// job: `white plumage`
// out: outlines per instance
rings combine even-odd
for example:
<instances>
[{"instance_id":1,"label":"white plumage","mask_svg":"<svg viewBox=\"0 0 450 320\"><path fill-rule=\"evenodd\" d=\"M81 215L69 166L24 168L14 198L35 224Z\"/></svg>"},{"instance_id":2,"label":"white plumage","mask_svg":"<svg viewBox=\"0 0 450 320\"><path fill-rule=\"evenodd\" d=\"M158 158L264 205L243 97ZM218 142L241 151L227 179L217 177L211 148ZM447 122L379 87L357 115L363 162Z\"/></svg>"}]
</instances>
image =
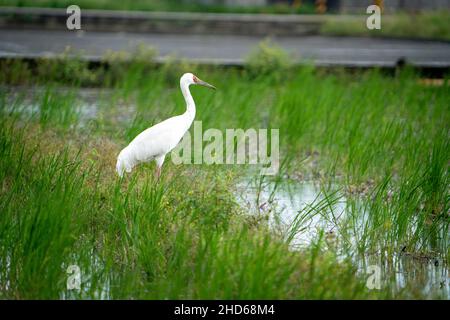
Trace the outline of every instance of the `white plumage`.
<instances>
[{"instance_id":1,"label":"white plumage","mask_svg":"<svg viewBox=\"0 0 450 320\"><path fill-rule=\"evenodd\" d=\"M156 172L157 179L159 178L162 165L164 161L166 154L175 148L191 125L195 117L195 104L189 89L190 84L196 84L215 89L215 87L201 80L191 73L186 73L180 79L180 85L182 93L186 102L186 111L184 114L172 117L145 130L133 139L128 146L119 153L116 166L117 172L121 178L125 172L130 172L134 167L140 163L155 160L157 165Z\"/></svg>"}]
</instances>

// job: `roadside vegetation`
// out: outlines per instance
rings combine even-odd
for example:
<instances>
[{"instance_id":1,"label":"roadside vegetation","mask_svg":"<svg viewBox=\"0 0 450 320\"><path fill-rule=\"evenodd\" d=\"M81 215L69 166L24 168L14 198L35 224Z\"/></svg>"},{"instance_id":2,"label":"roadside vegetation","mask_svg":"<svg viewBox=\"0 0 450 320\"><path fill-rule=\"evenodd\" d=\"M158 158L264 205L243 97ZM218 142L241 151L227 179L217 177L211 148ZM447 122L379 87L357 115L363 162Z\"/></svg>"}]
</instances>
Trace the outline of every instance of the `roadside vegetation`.
<instances>
[{"instance_id":1,"label":"roadside vegetation","mask_svg":"<svg viewBox=\"0 0 450 320\"><path fill-rule=\"evenodd\" d=\"M391 77L377 70L358 73L321 71L309 66L293 67L287 55L264 44L249 57L246 69L225 69L171 61L158 66L150 62L154 50L142 50L129 60L113 53L104 58L109 64L94 67L79 59L62 56L59 60L19 61L2 61L0 79L0 298L69 298L298 299L448 298L448 283L430 283L428 274L418 271L438 267L447 275L449 218L449 126L450 121L448 77L436 85L426 85L412 69L404 68ZM184 104L179 88L179 76L185 72L193 72L218 88L217 93L192 87L197 106L196 119L203 121L203 128L279 128L282 166L278 176L261 178L249 166L227 165L173 165L169 159L164 165L162 179L158 184L153 179L154 164L143 165L120 181L114 170L117 154L138 132L167 117L184 112ZM275 193L282 180L300 184L311 180L321 186L321 198L293 214L297 217L285 232L275 232L268 216L276 211L276 198L263 205L256 195L255 207L269 206L267 211L247 209L237 198L239 184L244 180L259 181L259 189L246 189L243 193L258 193L267 182ZM383 269L382 286L379 291L366 288L366 264L376 264ZM72 264L81 268L82 290L66 290L67 268ZM293 248L291 240L312 228L315 233L308 244ZM330 238L330 230L311 225L315 216L333 223L334 236ZM337 190L346 197L345 214L336 211ZM412 264L399 286L396 265ZM267 64L276 64L284 68L282 76Z\"/></svg>"},{"instance_id":2,"label":"roadside vegetation","mask_svg":"<svg viewBox=\"0 0 450 320\"><path fill-rule=\"evenodd\" d=\"M370 30L366 28L365 20L368 16L352 17L335 17L330 17L321 27L320 33L324 35L345 36L385 37L401 38L422 39L439 40L450 41L450 36L450 10L437 11L412 13L399 13L382 15L381 22L381 30Z\"/></svg>"},{"instance_id":3,"label":"roadside vegetation","mask_svg":"<svg viewBox=\"0 0 450 320\"><path fill-rule=\"evenodd\" d=\"M283 3L264 6L229 6L217 4L206 4L199 1L167 0L125 0L121 1L109 0L78 0L76 4L81 8L86 9L119 10L144 11L197 12L224 13L259 13L282 14L315 13L315 9L313 4L307 3L291 6ZM74 4L73 1L67 0L0 0L0 6L31 7L66 8L70 5Z\"/></svg>"},{"instance_id":4,"label":"roadside vegetation","mask_svg":"<svg viewBox=\"0 0 450 320\"><path fill-rule=\"evenodd\" d=\"M419 39L450 41L450 10L441 10L439 11L404 12L391 13L382 15L382 28L378 30L368 30L365 21L368 16L365 12L353 15L340 15L333 11L328 12L325 19L321 19L323 23L319 31L321 35L344 36L385 37ZM151 1L143 0L126 0L122 1L106 0L78 0L77 5L84 9L115 10L135 11L186 12L223 13L262 14L317 14L314 4L303 1L300 5L290 5L282 3L264 6L231 6L197 3L189 1L170 0L166 1L155 0ZM50 8L66 8L73 3L69 0L0 0L0 7L27 7Z\"/></svg>"}]
</instances>

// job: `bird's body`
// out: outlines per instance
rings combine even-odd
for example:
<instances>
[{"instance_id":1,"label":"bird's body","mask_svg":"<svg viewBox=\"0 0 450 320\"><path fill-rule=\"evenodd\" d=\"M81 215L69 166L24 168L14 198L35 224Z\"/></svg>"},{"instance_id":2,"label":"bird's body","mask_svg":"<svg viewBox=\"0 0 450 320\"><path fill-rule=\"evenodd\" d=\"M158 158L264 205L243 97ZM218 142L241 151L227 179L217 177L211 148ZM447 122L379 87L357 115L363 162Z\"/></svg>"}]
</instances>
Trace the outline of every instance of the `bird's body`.
<instances>
[{"instance_id":1,"label":"bird's body","mask_svg":"<svg viewBox=\"0 0 450 320\"><path fill-rule=\"evenodd\" d=\"M165 155L171 151L179 142L185 133L189 128L192 122L188 123L183 115L170 118L147 129L141 133L126 147L119 153L116 169L120 176L122 176L124 171L129 172L138 164L144 162L148 162L155 159L159 168L164 161Z\"/></svg>"},{"instance_id":2,"label":"bird's body","mask_svg":"<svg viewBox=\"0 0 450 320\"><path fill-rule=\"evenodd\" d=\"M162 164L163 164L166 154L175 148L191 125L195 117L195 104L189 89L190 84L198 84L214 88L214 87L199 79L191 73L186 73L181 77L180 82L181 90L186 102L186 112L181 115L172 117L145 130L133 139L128 146L119 153L116 166L117 173L122 177L125 172L130 172L134 167L140 163L147 162L155 160L157 167L157 176L159 177Z\"/></svg>"}]
</instances>

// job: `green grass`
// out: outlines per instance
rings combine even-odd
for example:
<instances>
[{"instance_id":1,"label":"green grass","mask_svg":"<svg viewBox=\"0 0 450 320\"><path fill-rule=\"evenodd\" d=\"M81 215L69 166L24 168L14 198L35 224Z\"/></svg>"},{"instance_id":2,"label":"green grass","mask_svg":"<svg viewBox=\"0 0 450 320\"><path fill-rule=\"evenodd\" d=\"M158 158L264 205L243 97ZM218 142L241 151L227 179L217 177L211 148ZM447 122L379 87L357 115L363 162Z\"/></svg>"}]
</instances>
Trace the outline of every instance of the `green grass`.
<instances>
[{"instance_id":1,"label":"green grass","mask_svg":"<svg viewBox=\"0 0 450 320\"><path fill-rule=\"evenodd\" d=\"M201 2L176 0L127 0L123 1L107 0L79 0L76 4L83 9L121 10L164 11L173 11L222 13L262 13L283 14L306 13L315 13L315 9L313 5L309 3L304 4L299 7L295 7L284 4L276 4L264 6L227 6L219 4L202 4ZM0 6L29 7L66 8L70 5L74 4L73 1L67 0L0 0Z\"/></svg>"},{"instance_id":2,"label":"green grass","mask_svg":"<svg viewBox=\"0 0 450 320\"><path fill-rule=\"evenodd\" d=\"M78 60L60 61L51 71L43 60L36 69L23 62L3 62L0 82L4 85L28 85L39 89L31 95L24 92L24 87L2 87L0 94L1 125L0 130L0 298L133 298L284 299L448 298L444 292L422 292L424 285L413 280L403 288L396 287L392 269L386 274L381 291L368 290L365 286L366 276L355 263L375 254L380 263L389 265L403 254L414 257L428 256L448 264L448 165L450 157L448 125L450 121L448 79L440 86L425 86L412 70L406 69L392 77L375 70L358 74L321 72L311 67L287 68L282 77L265 65L263 75L259 75L260 63L250 63L244 71L168 63L158 68L141 60L94 70ZM203 121L203 128L279 128L283 167L279 177L311 177L322 185L325 198L302 211L286 237L272 231L264 218L250 214L235 200L236 185L249 171L242 166L173 165L168 158L164 165L162 181L157 185L152 177L153 164L141 166L123 180L117 179L114 170L117 153L138 132L161 119L184 112L184 104L178 88L178 78L184 71L194 71L200 77L219 88L215 93L196 87L191 89L197 104L197 119ZM339 248L327 245L326 230L321 230L308 246L293 251L289 246L289 240L308 225L308 218L319 215L338 223ZM80 112L82 85L106 84L95 100L99 109L96 118L82 124ZM66 291L67 266L77 264L82 270L82 292ZM347 215L335 217L332 208L338 199L330 185L337 185L347 196ZM21 106L30 102L40 106L42 112L27 112ZM127 113L125 105L135 105L135 111ZM284 59L275 53L277 63Z\"/></svg>"},{"instance_id":3,"label":"green grass","mask_svg":"<svg viewBox=\"0 0 450 320\"><path fill-rule=\"evenodd\" d=\"M399 13L387 15L382 15L381 20L381 30L371 30L367 29L365 20L367 19L367 15L356 18L342 19L330 17L322 26L320 33L325 35L346 36L386 37L407 38L442 40L446 41L450 40L450 25L448 22L450 18L450 11L445 10L441 11L435 11L415 13Z\"/></svg>"}]
</instances>

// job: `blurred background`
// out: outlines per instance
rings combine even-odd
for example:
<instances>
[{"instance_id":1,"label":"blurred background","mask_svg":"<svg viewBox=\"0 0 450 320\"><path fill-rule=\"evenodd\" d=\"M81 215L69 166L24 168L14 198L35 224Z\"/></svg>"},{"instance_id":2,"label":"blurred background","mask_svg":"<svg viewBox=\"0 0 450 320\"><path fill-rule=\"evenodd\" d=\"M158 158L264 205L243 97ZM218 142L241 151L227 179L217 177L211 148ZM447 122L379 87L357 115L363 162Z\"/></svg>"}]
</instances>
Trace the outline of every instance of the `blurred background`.
<instances>
[{"instance_id":1,"label":"blurred background","mask_svg":"<svg viewBox=\"0 0 450 320\"><path fill-rule=\"evenodd\" d=\"M186 11L213 12L242 12L265 13L313 13L317 12L321 13L328 12L338 13L349 12L363 12L368 5L376 4L384 8L389 12L404 11L414 11L444 9L448 9L450 4L449 0L378 0L374 1L368 0L169 0L165 1L159 0L139 0L135 1L127 0L123 1L101 0L95 0L91 1L83 0L79 1L55 0L2 0L0 3L5 6L32 7L61 7L76 4L86 8L134 10Z\"/></svg>"},{"instance_id":2,"label":"blurred background","mask_svg":"<svg viewBox=\"0 0 450 320\"><path fill-rule=\"evenodd\" d=\"M450 64L450 51L448 43L450 39L450 0L416 1L394 0L227 0L139 0L135 1L89 0L72 1L64 0L0 0L0 58L18 57L31 58L60 54L69 50L90 60L98 61L108 52L134 52L139 45L150 46L159 52L156 60L163 61L170 55L200 63L230 65L242 65L252 48L268 37L302 63L311 62L319 66L380 67L392 67L405 62L421 67L447 68ZM366 12L367 6L377 4L382 10L381 30L369 30L365 22L369 16ZM68 30L66 26L68 15L65 8L76 3L81 9L81 30Z\"/></svg>"}]
</instances>

